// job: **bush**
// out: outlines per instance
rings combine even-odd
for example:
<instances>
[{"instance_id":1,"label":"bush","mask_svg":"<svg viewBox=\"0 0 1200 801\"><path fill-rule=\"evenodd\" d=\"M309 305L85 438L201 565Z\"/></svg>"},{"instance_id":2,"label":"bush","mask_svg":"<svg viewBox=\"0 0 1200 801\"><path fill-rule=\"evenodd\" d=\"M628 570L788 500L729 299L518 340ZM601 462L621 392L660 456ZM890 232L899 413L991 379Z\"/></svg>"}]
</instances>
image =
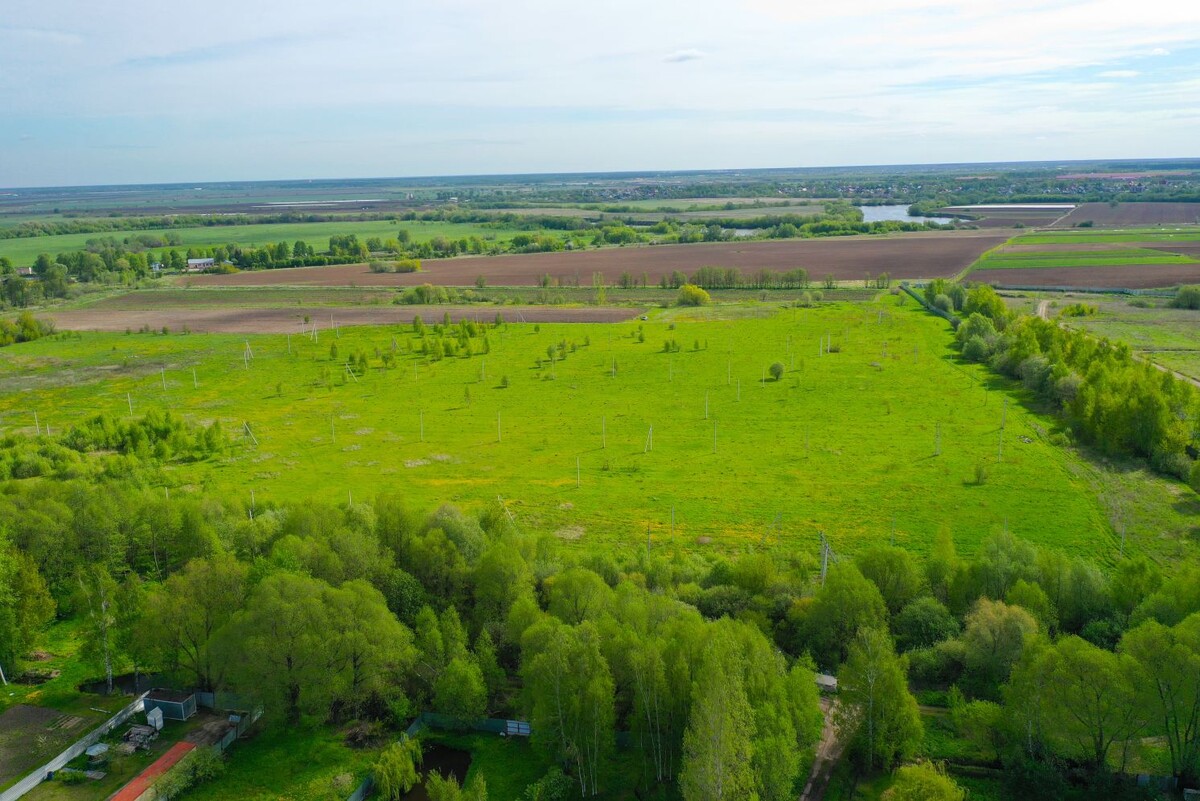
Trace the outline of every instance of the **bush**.
<instances>
[{"instance_id":1,"label":"bush","mask_svg":"<svg viewBox=\"0 0 1200 801\"><path fill-rule=\"evenodd\" d=\"M1161 447L1153 449L1150 460L1152 467L1159 472L1185 481L1189 480L1193 470L1193 462L1185 452L1167 450Z\"/></svg>"},{"instance_id":2,"label":"bush","mask_svg":"<svg viewBox=\"0 0 1200 801\"><path fill-rule=\"evenodd\" d=\"M934 297L932 303L933 307L944 312L951 312L954 307L952 299L947 294L939 294Z\"/></svg>"},{"instance_id":3,"label":"bush","mask_svg":"<svg viewBox=\"0 0 1200 801\"><path fill-rule=\"evenodd\" d=\"M1075 303L1064 307L1060 313L1061 317L1081 317L1095 315L1097 311L1097 307L1093 305L1082 303Z\"/></svg>"},{"instance_id":4,"label":"bush","mask_svg":"<svg viewBox=\"0 0 1200 801\"><path fill-rule=\"evenodd\" d=\"M976 335L970 337L963 346L963 355L967 360L975 362L983 362L987 360L990 355L991 350L987 343L982 336Z\"/></svg>"},{"instance_id":5,"label":"bush","mask_svg":"<svg viewBox=\"0 0 1200 801\"><path fill-rule=\"evenodd\" d=\"M778 362L772 363L769 368L769 373L775 381L780 381L784 373L784 365Z\"/></svg>"},{"instance_id":6,"label":"bush","mask_svg":"<svg viewBox=\"0 0 1200 801\"><path fill-rule=\"evenodd\" d=\"M711 304L711 297L708 292L700 287L693 284L685 284L680 287L677 299L678 306L701 306Z\"/></svg>"},{"instance_id":7,"label":"bush","mask_svg":"<svg viewBox=\"0 0 1200 801\"><path fill-rule=\"evenodd\" d=\"M526 788L523 798L527 801L568 801L577 795L575 780L565 774L558 766L553 766L549 772L538 781Z\"/></svg>"},{"instance_id":8,"label":"bush","mask_svg":"<svg viewBox=\"0 0 1200 801\"><path fill-rule=\"evenodd\" d=\"M1170 307L1183 309L1200 310L1200 286L1186 286L1179 289L1175 296L1170 302Z\"/></svg>"}]
</instances>

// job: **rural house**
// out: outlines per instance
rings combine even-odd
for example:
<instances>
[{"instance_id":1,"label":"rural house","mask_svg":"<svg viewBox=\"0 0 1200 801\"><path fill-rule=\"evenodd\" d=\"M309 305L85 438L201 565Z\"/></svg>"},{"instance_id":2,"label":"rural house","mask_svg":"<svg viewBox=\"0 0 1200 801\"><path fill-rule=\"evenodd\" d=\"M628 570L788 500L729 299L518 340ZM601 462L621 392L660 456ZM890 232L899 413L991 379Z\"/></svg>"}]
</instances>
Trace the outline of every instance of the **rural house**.
<instances>
[{"instance_id":1,"label":"rural house","mask_svg":"<svg viewBox=\"0 0 1200 801\"><path fill-rule=\"evenodd\" d=\"M186 273L202 272L215 266L215 258L197 258L193 259L189 258L184 269Z\"/></svg>"}]
</instances>

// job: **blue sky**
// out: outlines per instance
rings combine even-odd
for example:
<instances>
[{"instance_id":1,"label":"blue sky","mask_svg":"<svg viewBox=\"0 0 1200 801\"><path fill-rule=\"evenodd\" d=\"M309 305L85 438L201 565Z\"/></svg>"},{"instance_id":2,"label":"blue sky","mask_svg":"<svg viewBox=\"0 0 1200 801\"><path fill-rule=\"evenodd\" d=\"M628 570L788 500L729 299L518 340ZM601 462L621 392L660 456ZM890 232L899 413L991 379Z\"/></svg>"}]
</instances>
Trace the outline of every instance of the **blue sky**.
<instances>
[{"instance_id":1,"label":"blue sky","mask_svg":"<svg viewBox=\"0 0 1200 801\"><path fill-rule=\"evenodd\" d=\"M1200 4L1173 0L1002 0L870 0L816 6L795 0L609 1L589 4L548 0L308 3L296 0L208 0L204 3L5 0L0 20L0 186L20 186L259 179L1197 156L1200 126Z\"/></svg>"}]
</instances>

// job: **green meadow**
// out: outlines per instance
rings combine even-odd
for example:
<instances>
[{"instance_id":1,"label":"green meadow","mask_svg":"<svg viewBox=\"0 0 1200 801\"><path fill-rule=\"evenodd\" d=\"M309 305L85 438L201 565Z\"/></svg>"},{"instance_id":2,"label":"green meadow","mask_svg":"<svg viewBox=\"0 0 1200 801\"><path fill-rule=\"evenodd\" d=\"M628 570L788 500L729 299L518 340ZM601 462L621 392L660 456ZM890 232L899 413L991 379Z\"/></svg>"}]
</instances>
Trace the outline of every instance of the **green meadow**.
<instances>
[{"instance_id":1,"label":"green meadow","mask_svg":"<svg viewBox=\"0 0 1200 801\"><path fill-rule=\"evenodd\" d=\"M183 244L172 249L183 251L190 247L209 247L232 244L243 246L256 246L283 241L290 243L301 240L321 251L328 249L330 236L356 234L361 241L370 237L395 238L398 230L408 230L413 241L427 241L437 237L456 239L476 236L488 241L505 242L513 237L519 229L443 222L403 221L380 220L363 222L284 223L141 230L78 234L0 240L0 256L6 256L19 266L30 265L40 253L54 254L83 249L89 239L112 237L119 241L138 235L164 236L169 233L180 235Z\"/></svg>"},{"instance_id":2,"label":"green meadow","mask_svg":"<svg viewBox=\"0 0 1200 801\"><path fill-rule=\"evenodd\" d=\"M1012 269L1119 266L1128 264L1151 265L1192 264L1197 260L1178 254L1174 254L1148 248L1122 248L1102 251L1049 251L1045 252L1029 251L1025 252L1000 249L989 251L976 262L972 269ZM1023 239L1014 242L1025 244Z\"/></svg>"},{"instance_id":3,"label":"green meadow","mask_svg":"<svg viewBox=\"0 0 1200 801\"><path fill-rule=\"evenodd\" d=\"M67 334L7 348L0 360L0 432L34 433L34 413L56 433L98 412L121 418L162 407L198 423L219 420L235 442L224 458L167 468L171 492L204 491L255 508L312 498L345 504L395 492L420 509L453 502L472 509L501 497L519 524L586 545L628 548L662 545L691 549L781 545L816 552L820 531L845 553L887 540L921 552L947 527L968 554L986 534L1006 529L1031 541L1112 562L1120 545L1110 523L1114 495L1137 497L1146 514L1126 514L1130 547L1175 559L1190 529L1172 483L1093 463L1061 442L1054 419L1037 410L1016 386L957 360L946 323L886 295L879 301L789 309L752 305L657 311L648 321L606 325L505 323L472 340L473 355L429 361L410 327L333 329L321 319L316 341L308 335ZM359 376L345 369L345 360L362 354L369 367ZM471 314L491 323L495 306ZM785 368L779 381L767 372L775 361ZM822 355L823 337L835 350Z\"/></svg>"}]
</instances>

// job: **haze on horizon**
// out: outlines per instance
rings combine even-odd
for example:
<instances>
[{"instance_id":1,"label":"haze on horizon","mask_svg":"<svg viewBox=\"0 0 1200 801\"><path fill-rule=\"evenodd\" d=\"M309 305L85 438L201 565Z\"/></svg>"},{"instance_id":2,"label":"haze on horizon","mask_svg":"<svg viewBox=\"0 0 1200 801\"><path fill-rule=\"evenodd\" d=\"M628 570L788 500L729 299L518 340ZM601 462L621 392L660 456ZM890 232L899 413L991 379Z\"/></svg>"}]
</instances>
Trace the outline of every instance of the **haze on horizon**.
<instances>
[{"instance_id":1,"label":"haze on horizon","mask_svg":"<svg viewBox=\"0 0 1200 801\"><path fill-rule=\"evenodd\" d=\"M0 187L339 177L617 171L1194 156L1200 112L1200 5L1161 0L1135 4L1113 0L908 0L875 0L811 7L788 0L757 0L575 5L532 0L495 4L466 0L320 3L275 1L168 4L129 0L115 7L72 0L11 0L0 24Z\"/></svg>"}]
</instances>

